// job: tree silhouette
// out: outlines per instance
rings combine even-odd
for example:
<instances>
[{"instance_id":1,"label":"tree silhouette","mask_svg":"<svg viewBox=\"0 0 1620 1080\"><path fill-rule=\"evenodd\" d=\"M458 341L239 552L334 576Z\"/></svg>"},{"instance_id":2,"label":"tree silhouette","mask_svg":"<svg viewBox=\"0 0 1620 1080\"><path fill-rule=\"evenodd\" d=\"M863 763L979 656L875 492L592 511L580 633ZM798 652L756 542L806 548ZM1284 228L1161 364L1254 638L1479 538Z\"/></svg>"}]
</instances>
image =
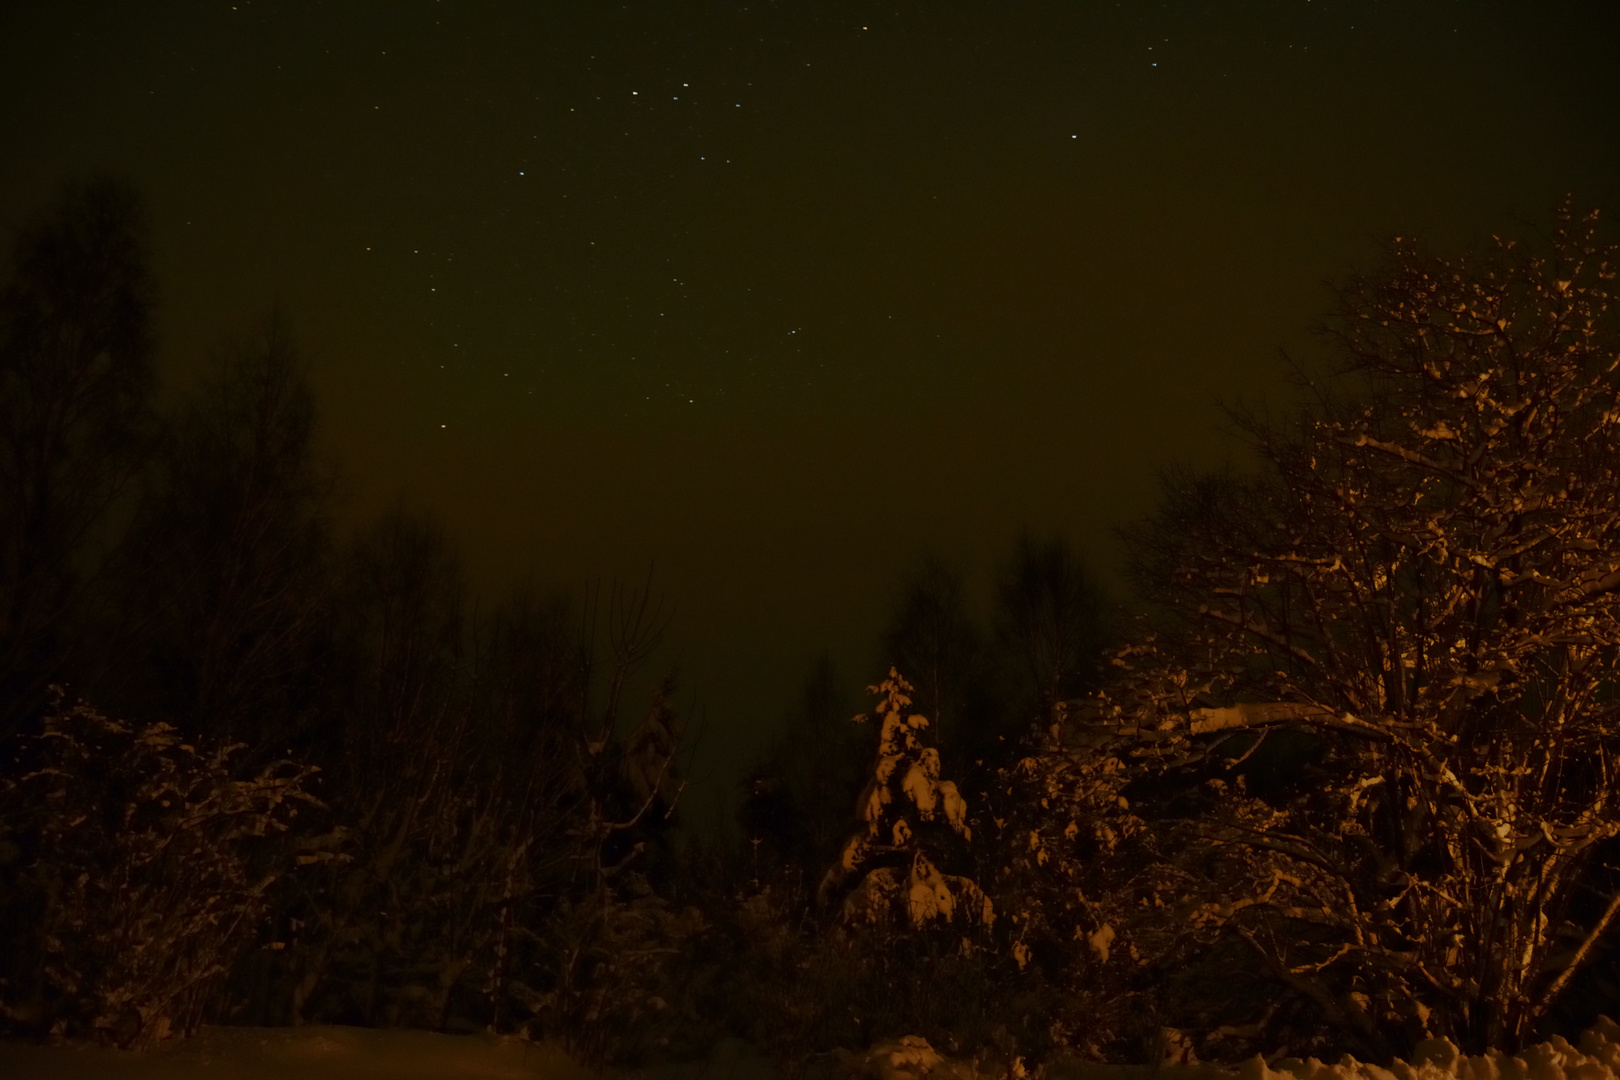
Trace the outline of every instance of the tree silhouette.
<instances>
[{"instance_id":1,"label":"tree silhouette","mask_svg":"<svg viewBox=\"0 0 1620 1080\"><path fill-rule=\"evenodd\" d=\"M256 744L295 734L310 690L312 655L327 604L330 471L314 457L315 405L307 375L282 320L272 315L248 338L227 343L215 353L212 370L189 398L163 438L151 490L126 544L121 575L128 588L122 655L141 655L147 662L135 675L147 682L138 704L175 718L186 730L225 739L247 738Z\"/></svg>"},{"instance_id":2,"label":"tree silhouette","mask_svg":"<svg viewBox=\"0 0 1620 1080\"><path fill-rule=\"evenodd\" d=\"M899 598L883 638L885 662L916 676L915 691L919 710L931 720L934 741L942 753L965 766L964 778L979 779L978 767L1009 723L998 699L994 659L969 608L964 578L957 569L932 556L920 559L903 579ZM1022 718L1011 719L1013 728L1020 727Z\"/></svg>"},{"instance_id":3,"label":"tree silhouette","mask_svg":"<svg viewBox=\"0 0 1620 1080\"><path fill-rule=\"evenodd\" d=\"M766 759L756 764L744 779L744 801L739 814L747 841L764 847L768 870L782 862L801 867L826 865L836 854L847 833L849 811L865 778L865 748L850 722L851 708L837 680L829 655L821 654L804 683L798 707L789 714L781 736ZM756 848L753 860L757 878L760 852Z\"/></svg>"},{"instance_id":4,"label":"tree silhouette","mask_svg":"<svg viewBox=\"0 0 1620 1080\"><path fill-rule=\"evenodd\" d=\"M10 731L43 705L45 684L64 675L68 660L67 625L82 594L78 587L104 550L109 510L130 488L150 433L149 397L153 386L152 300L139 199L127 186L107 178L64 189L51 207L22 229L16 240L8 279L0 288L0 732Z\"/></svg>"},{"instance_id":5,"label":"tree silhouette","mask_svg":"<svg viewBox=\"0 0 1620 1080\"><path fill-rule=\"evenodd\" d=\"M1060 537L1043 543L1026 534L1020 537L997 583L999 635L1023 676L1035 715L1046 717L1055 703L1076 697L1094 685L1098 659L1105 640L1101 592L1081 560Z\"/></svg>"}]
</instances>

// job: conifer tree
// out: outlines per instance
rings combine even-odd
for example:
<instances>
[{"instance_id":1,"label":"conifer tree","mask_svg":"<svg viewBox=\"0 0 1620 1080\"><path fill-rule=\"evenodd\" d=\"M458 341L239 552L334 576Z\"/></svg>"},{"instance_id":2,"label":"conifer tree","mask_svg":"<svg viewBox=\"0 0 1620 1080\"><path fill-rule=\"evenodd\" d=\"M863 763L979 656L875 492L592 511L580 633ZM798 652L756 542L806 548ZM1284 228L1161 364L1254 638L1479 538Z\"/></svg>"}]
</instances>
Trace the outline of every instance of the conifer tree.
<instances>
[{"instance_id":1,"label":"conifer tree","mask_svg":"<svg viewBox=\"0 0 1620 1080\"><path fill-rule=\"evenodd\" d=\"M856 810L859 826L845 843L838 862L824 875L817 896L824 905L851 880L858 882L843 900L842 917L847 922L885 923L902 913L906 925L920 928L937 920L988 925L994 920L993 906L983 891L971 878L943 872L937 864L948 861L948 836L971 841L966 803L952 780L943 779L939 753L922 739L929 722L924 716L910 712L912 685L892 667L886 680L867 689L880 698L873 713L852 718L854 723L874 722L878 728L878 744L871 777L859 799Z\"/></svg>"},{"instance_id":2,"label":"conifer tree","mask_svg":"<svg viewBox=\"0 0 1620 1080\"><path fill-rule=\"evenodd\" d=\"M110 509L127 493L149 447L151 431L150 395L154 383L151 314L153 303L140 200L123 184L102 178L86 185L66 187L54 205L18 233L7 277L0 284L0 734L13 731L44 709L47 683L71 675L70 623L82 616L83 582L95 569Z\"/></svg>"}]
</instances>

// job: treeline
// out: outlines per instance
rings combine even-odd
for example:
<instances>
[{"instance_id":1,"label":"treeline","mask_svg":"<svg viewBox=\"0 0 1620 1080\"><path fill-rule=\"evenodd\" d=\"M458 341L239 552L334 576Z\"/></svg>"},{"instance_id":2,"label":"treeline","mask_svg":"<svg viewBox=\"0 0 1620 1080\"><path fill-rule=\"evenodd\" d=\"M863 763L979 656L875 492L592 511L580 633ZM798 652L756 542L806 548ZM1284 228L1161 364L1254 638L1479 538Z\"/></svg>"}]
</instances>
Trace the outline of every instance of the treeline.
<instances>
[{"instance_id":1,"label":"treeline","mask_svg":"<svg viewBox=\"0 0 1620 1080\"><path fill-rule=\"evenodd\" d=\"M483 611L472 603L453 549L432 520L396 509L340 544L332 526L334 470L315 453L315 399L294 345L277 320L219 347L204 378L170 411L154 407L153 296L138 198L106 179L70 189L20 232L0 298L0 719L6 749L0 801L0 1014L13 1032L143 1045L206 1021L512 1026L542 1017L549 1029L632 1016L654 988L595 1005L623 953L680 918L653 889L672 874L669 841L681 738L669 680L647 701L626 697L664 628L650 589L609 588L575 601L518 590Z\"/></svg>"},{"instance_id":2,"label":"treeline","mask_svg":"<svg viewBox=\"0 0 1620 1080\"><path fill-rule=\"evenodd\" d=\"M331 528L332 473L312 453L314 402L288 337L276 323L228 347L178 412L153 409L150 302L135 199L116 184L72 189L22 234L0 302L0 521L5 545L0 646L0 1016L10 1033L143 1046L206 1022L405 1025L551 1036L594 1063L695 1056L733 1034L790 1064L908 1034L1011 1074L1067 1054L1121 1062L1355 1055L1385 1062L1437 1037L1476 1053L1575 1030L1620 1003L1613 938L1620 907L1620 678L1620 341L1609 296L1619 250L1565 208L1540 249L1499 241L1483 254L1447 261L1397 241L1376 272L1346 281L1323 328L1341 359L1284 419L1235 414L1253 469L1167 475L1158 510L1125 532L1134 605L1114 610L1063 543L1020 540L998 569L989 617L976 617L959 573L924 561L903 581L865 697L821 661L777 744L743 781L737 842L674 837L683 732L668 678L646 703L626 696L664 628L650 586L569 600L515 592L481 615L432 523L395 511L341 544Z\"/></svg>"}]
</instances>

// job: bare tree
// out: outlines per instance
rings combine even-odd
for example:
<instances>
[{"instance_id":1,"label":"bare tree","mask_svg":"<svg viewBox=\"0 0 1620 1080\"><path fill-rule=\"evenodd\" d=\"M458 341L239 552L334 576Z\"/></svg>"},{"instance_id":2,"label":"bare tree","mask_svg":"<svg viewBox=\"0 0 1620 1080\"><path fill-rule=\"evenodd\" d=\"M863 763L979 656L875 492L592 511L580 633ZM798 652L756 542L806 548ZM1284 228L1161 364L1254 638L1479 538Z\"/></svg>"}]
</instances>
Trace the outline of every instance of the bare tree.
<instances>
[{"instance_id":1,"label":"bare tree","mask_svg":"<svg viewBox=\"0 0 1620 1080\"><path fill-rule=\"evenodd\" d=\"M638 938L685 926L647 886L641 875L678 802L680 729L666 682L638 726L622 734L615 723L636 667L646 659L664 622L650 589L613 589L602 635L591 607L578 619L563 602L516 592L482 620L469 600L455 552L433 521L396 510L360 536L343 571L341 646L355 677L329 752L329 798L343 828L339 860L296 882L286 905L288 949L276 955L283 1007L294 1021L350 1016L376 1023L440 1027L452 1015L483 1014L491 1025L551 1024L578 1047L600 1051L603 1032L648 1009L669 944ZM646 950L638 962L612 952L620 944Z\"/></svg>"},{"instance_id":2,"label":"bare tree","mask_svg":"<svg viewBox=\"0 0 1620 1080\"><path fill-rule=\"evenodd\" d=\"M355 1013L370 1022L440 1022L448 995L470 960L457 940L439 940L444 916L462 911L464 877L493 868L490 847L501 824L493 794L471 779L476 746L468 693L465 590L456 556L434 523L396 509L361 535L347 558L341 588L342 638L354 679L326 755L330 761L330 801L346 818L345 859L310 877L289 909L302 927L292 938L287 959L291 1020Z\"/></svg>"},{"instance_id":3,"label":"bare tree","mask_svg":"<svg viewBox=\"0 0 1620 1080\"><path fill-rule=\"evenodd\" d=\"M125 545L122 576L128 591L121 656L140 655L146 661L134 675L156 684L135 695L144 707L178 718L185 728L227 739L246 738L256 746L289 735L298 722L300 683L307 679L312 647L323 622L329 571L329 499L333 472L314 454L315 404L307 373L280 318L271 315L253 335L220 347L211 371L184 406L163 441L151 493Z\"/></svg>"},{"instance_id":4,"label":"bare tree","mask_svg":"<svg viewBox=\"0 0 1620 1080\"><path fill-rule=\"evenodd\" d=\"M1261 476L1174 483L1163 511L1133 534L1139 579L1167 617L1161 639L1121 658L1129 677L1107 694L1076 705L1092 743L1052 749L1042 769L1055 776L1081 755L1132 763L1137 776L1186 777L1191 794L1153 827L1184 830L1180 865L1223 883L1219 898L1200 886L1160 897L1183 926L1245 947L1265 974L1357 1051L1384 1058L1426 1035L1451 1037L1474 1051L1520 1045L1585 965L1620 910L1612 885L1595 907L1576 902L1595 876L1604 841L1619 833L1620 699L1615 692L1620 633L1620 361L1609 304L1617 247L1599 242L1595 215L1576 222L1564 211L1545 254L1500 241L1485 257L1443 261L1397 239L1384 272L1349 282L1329 327L1347 362L1296 422L1243 421L1263 464ZM1062 830L1088 826L1078 796L1061 793L1043 842L1054 852L1076 850Z\"/></svg>"},{"instance_id":5,"label":"bare tree","mask_svg":"<svg viewBox=\"0 0 1620 1080\"><path fill-rule=\"evenodd\" d=\"M106 717L82 702L70 706L58 686L39 733L15 739L8 748L23 766L0 778L0 841L9 851L0 883L0 1021L38 1035L91 1039L139 1048L197 1028L234 960L247 949L267 912L272 884L294 865L301 839L289 835L299 810L321 809L306 789L314 770L285 760L245 773L231 760L240 745L193 746L166 723L136 725ZM323 857L304 850L304 865Z\"/></svg>"}]
</instances>

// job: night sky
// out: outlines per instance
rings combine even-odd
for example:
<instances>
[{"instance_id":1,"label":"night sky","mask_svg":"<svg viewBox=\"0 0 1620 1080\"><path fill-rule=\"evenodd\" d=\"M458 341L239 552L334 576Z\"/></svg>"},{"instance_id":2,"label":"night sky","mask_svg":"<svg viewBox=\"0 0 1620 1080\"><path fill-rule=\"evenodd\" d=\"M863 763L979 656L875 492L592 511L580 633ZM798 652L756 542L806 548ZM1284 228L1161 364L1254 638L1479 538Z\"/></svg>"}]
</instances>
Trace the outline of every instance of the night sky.
<instances>
[{"instance_id":1,"label":"night sky","mask_svg":"<svg viewBox=\"0 0 1620 1080\"><path fill-rule=\"evenodd\" d=\"M1440 253L1545 223L1562 195L1620 214L1620 3L1343 0L796 3L57 2L0 1L0 224L8 231L66 181L105 171L133 180L149 199L165 381L182 387L218 339L280 309L314 371L328 447L344 464L351 524L399 500L440 514L485 596L520 578L554 588L652 573L675 616L663 654L706 715L698 775L721 780L769 738L818 652L827 648L852 693L881 673L876 638L905 566L930 551L967 570L981 593L1020 530L1068 536L1107 575L1121 561L1112 530L1152 505L1157 470L1174 461L1213 465L1233 450L1213 402L1259 399L1279 383L1283 347L1311 362L1329 280L1374 264L1381 239L1416 235Z\"/></svg>"}]
</instances>

